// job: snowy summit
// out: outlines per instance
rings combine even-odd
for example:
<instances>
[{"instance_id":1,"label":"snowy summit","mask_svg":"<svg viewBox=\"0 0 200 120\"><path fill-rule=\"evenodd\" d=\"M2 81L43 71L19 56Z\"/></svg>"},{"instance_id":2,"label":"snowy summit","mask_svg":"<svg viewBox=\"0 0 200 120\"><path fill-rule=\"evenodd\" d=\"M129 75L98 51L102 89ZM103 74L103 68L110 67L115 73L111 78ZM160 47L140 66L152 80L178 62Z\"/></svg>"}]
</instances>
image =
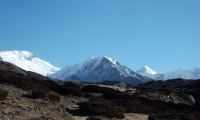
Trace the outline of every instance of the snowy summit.
<instances>
[{"instance_id":1,"label":"snowy summit","mask_svg":"<svg viewBox=\"0 0 200 120\"><path fill-rule=\"evenodd\" d=\"M145 81L145 80L149 80L149 78L143 76L136 73L130 69L122 65L114 59L107 57L93 57L74 65L68 66L53 74L50 77L65 81L70 80L76 79L81 80L87 82L94 82L113 81L120 81L126 83L141 83Z\"/></svg>"},{"instance_id":2,"label":"snowy summit","mask_svg":"<svg viewBox=\"0 0 200 120\"><path fill-rule=\"evenodd\" d=\"M42 75L46 76L52 74L56 72L60 69L43 60L40 59L34 55L34 54L27 51L4 51L0 52L0 61L4 61L9 62L27 71L30 71L35 72Z\"/></svg>"},{"instance_id":3,"label":"snowy summit","mask_svg":"<svg viewBox=\"0 0 200 120\"><path fill-rule=\"evenodd\" d=\"M138 70L137 71L138 74L142 75L147 77L154 78L157 73L151 69L147 66L145 66L143 67Z\"/></svg>"}]
</instances>

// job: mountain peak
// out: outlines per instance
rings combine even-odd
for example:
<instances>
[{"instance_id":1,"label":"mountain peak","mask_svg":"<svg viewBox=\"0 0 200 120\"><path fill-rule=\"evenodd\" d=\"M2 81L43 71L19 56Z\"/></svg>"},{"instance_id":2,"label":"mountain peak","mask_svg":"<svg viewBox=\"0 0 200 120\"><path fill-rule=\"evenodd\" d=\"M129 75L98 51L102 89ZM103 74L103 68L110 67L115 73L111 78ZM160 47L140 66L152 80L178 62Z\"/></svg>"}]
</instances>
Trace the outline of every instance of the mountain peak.
<instances>
[{"instance_id":1,"label":"mountain peak","mask_svg":"<svg viewBox=\"0 0 200 120\"><path fill-rule=\"evenodd\" d=\"M147 73L155 75L156 74L158 74L156 72L147 66L144 66L143 68Z\"/></svg>"},{"instance_id":2,"label":"mountain peak","mask_svg":"<svg viewBox=\"0 0 200 120\"><path fill-rule=\"evenodd\" d=\"M112 81L119 81L127 83L139 83L143 82L148 79L149 81L149 78L144 77L136 73L130 69L122 65L114 59L105 56L103 57L93 57L88 59L84 61L74 65L68 66L57 72L51 75L51 77L62 80L66 80L77 79L87 82L93 82Z\"/></svg>"},{"instance_id":3,"label":"mountain peak","mask_svg":"<svg viewBox=\"0 0 200 120\"><path fill-rule=\"evenodd\" d=\"M113 64L116 65L117 64L117 60L106 56L102 57L108 60Z\"/></svg>"},{"instance_id":4,"label":"mountain peak","mask_svg":"<svg viewBox=\"0 0 200 120\"><path fill-rule=\"evenodd\" d=\"M154 78L155 74L156 75L158 74L147 66L145 66L143 67L138 70L137 71L138 74L151 78Z\"/></svg>"},{"instance_id":5,"label":"mountain peak","mask_svg":"<svg viewBox=\"0 0 200 120\"><path fill-rule=\"evenodd\" d=\"M156 72L147 66L145 66L143 67L138 70L137 69L137 73L144 75L145 74L153 75L158 74Z\"/></svg>"},{"instance_id":6,"label":"mountain peak","mask_svg":"<svg viewBox=\"0 0 200 120\"><path fill-rule=\"evenodd\" d=\"M118 62L116 61L118 60L105 56L103 57L92 57L85 60L80 63L81 64L93 64L93 67L94 65L98 65L102 63L103 64L107 63L111 63L112 65L116 66ZM94 64L92 63L96 63Z\"/></svg>"},{"instance_id":7,"label":"mountain peak","mask_svg":"<svg viewBox=\"0 0 200 120\"><path fill-rule=\"evenodd\" d=\"M5 53L16 54L20 54L33 55L33 53L30 53L32 52L21 50L23 51L16 50L12 50L14 51L1 51L0 53Z\"/></svg>"},{"instance_id":8,"label":"mountain peak","mask_svg":"<svg viewBox=\"0 0 200 120\"><path fill-rule=\"evenodd\" d=\"M35 57L36 57L33 53L26 51L20 51L15 50L11 51L4 51L0 52L1 57L4 61L4 59L7 60L7 58L12 58L16 60L20 60L24 59L31 60Z\"/></svg>"},{"instance_id":9,"label":"mountain peak","mask_svg":"<svg viewBox=\"0 0 200 120\"><path fill-rule=\"evenodd\" d=\"M42 60L37 57L32 53L27 51L19 51L16 50L12 51L4 51L0 52L0 61L10 62L11 63L25 70L35 72L37 73L45 76L53 73L59 70L60 70L60 69L43 60Z\"/></svg>"}]
</instances>

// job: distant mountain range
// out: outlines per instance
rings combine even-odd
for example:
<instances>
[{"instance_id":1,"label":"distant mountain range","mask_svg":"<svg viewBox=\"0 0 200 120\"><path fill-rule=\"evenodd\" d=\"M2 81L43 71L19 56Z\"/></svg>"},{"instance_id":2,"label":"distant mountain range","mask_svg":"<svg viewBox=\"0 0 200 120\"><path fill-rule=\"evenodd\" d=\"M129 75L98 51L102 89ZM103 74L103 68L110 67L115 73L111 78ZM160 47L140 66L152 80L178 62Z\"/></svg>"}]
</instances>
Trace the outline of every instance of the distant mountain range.
<instances>
[{"instance_id":1,"label":"distant mountain range","mask_svg":"<svg viewBox=\"0 0 200 120\"><path fill-rule=\"evenodd\" d=\"M146 76L155 80L163 80L174 79L178 78L189 79L200 79L200 68L195 68L188 70L180 69L168 72L164 74L161 74L157 73L153 70L146 66L144 67L140 68L142 69L137 70L137 73L141 75Z\"/></svg>"},{"instance_id":2,"label":"distant mountain range","mask_svg":"<svg viewBox=\"0 0 200 120\"><path fill-rule=\"evenodd\" d=\"M90 58L81 62L77 64L68 66L61 69L58 68L43 60L42 60L34 55L34 54L27 51L3 51L1 52L0 53L0 61L4 61L9 62L27 71L30 71L38 73L44 76L49 76L53 78L65 81L71 80L75 79L80 80L87 82L92 82L113 81L120 81L126 83L140 83L151 80L165 80L178 78L189 79L200 79L200 70L199 68L195 68L190 70L185 70L181 69L173 71L172 71L162 74L156 72L150 68L146 66L143 67L135 72L129 68L120 64L119 62L114 59L107 57L96 57Z\"/></svg>"}]
</instances>

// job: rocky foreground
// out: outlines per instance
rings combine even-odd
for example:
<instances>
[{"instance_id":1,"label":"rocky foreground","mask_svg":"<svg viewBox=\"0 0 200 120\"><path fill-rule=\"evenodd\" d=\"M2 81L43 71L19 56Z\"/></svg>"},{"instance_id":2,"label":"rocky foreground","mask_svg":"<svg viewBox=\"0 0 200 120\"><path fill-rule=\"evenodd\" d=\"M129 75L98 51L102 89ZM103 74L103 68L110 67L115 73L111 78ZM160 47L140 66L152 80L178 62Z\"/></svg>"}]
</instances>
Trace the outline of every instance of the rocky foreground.
<instances>
[{"instance_id":1,"label":"rocky foreground","mask_svg":"<svg viewBox=\"0 0 200 120\"><path fill-rule=\"evenodd\" d=\"M199 81L192 82L183 80L172 80L176 83L170 81L174 85L163 85L164 83L151 82L137 86L117 84L113 85L91 84L68 82L64 83L55 81L49 78L44 77L35 73L25 71L9 63L4 62L0 62L0 116L1 120L87 120L105 120L109 119L114 120L118 119L129 120L200 120L200 111L199 86L198 88Z\"/></svg>"}]
</instances>

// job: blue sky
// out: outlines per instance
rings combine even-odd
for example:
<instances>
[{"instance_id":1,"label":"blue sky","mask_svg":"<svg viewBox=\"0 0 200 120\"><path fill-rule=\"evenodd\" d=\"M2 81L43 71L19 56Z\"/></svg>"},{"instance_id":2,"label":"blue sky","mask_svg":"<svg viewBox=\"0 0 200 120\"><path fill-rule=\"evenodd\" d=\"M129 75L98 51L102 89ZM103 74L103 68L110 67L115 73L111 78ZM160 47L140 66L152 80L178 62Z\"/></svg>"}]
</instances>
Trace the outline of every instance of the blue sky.
<instances>
[{"instance_id":1,"label":"blue sky","mask_svg":"<svg viewBox=\"0 0 200 120\"><path fill-rule=\"evenodd\" d=\"M0 51L15 50L26 50L35 54L39 57L51 63L56 66L61 67L68 65L77 63L89 57L95 56L106 56L114 58L134 70L146 65L158 72L165 72L180 68L189 69L195 67L200 67L200 0L0 0Z\"/></svg>"}]
</instances>

